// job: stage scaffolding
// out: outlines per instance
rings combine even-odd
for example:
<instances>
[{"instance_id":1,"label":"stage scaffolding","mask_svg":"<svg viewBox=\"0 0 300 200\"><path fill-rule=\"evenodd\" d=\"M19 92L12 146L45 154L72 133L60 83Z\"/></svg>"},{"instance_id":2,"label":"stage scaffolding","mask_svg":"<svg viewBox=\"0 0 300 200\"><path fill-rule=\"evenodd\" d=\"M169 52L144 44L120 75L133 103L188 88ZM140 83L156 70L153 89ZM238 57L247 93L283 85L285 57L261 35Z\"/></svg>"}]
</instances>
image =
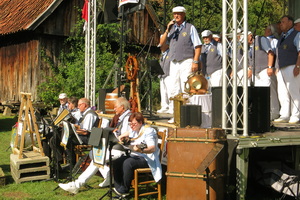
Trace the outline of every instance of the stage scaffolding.
<instances>
[{"instance_id":1,"label":"stage scaffolding","mask_svg":"<svg viewBox=\"0 0 300 200\"><path fill-rule=\"evenodd\" d=\"M247 51L248 47L247 39L248 31L248 9L247 0L223 0L222 5L222 38L223 52L231 54L230 59L226 56L223 56L223 71L222 106L222 128L228 131L234 136L236 136L239 130L237 124L240 123L242 124L242 128L243 136L248 136L248 95L247 78L239 79L237 75L238 59L237 57L238 45L242 45L243 55L243 74L247 76L248 70L248 63L247 65L248 55ZM241 44L237 36L239 30L243 30L242 38L243 36L245 41ZM240 82L242 81L243 92L240 96L237 92L237 88ZM237 109L239 105L242 105L243 111L240 113L238 113ZM233 92L229 94L227 88L231 88ZM232 77L226 72L232 70ZM226 109L229 107L234 109Z\"/></svg>"},{"instance_id":2,"label":"stage scaffolding","mask_svg":"<svg viewBox=\"0 0 300 200\"><path fill-rule=\"evenodd\" d=\"M91 100L91 106L95 106L95 93L96 67L96 44L97 18L97 0L89 0L88 7L88 19L85 23L85 97Z\"/></svg>"}]
</instances>

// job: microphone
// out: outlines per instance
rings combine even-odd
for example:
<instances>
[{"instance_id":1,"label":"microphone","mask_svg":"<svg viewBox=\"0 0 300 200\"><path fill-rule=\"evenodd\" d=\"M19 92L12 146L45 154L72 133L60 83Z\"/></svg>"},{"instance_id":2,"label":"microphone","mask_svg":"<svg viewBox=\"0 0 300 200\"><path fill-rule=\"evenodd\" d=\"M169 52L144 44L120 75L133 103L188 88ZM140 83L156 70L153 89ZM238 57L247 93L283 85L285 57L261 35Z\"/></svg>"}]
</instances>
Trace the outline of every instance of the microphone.
<instances>
[{"instance_id":1,"label":"microphone","mask_svg":"<svg viewBox=\"0 0 300 200\"><path fill-rule=\"evenodd\" d=\"M176 23L176 19L175 18L172 20L173 24L170 24L168 30L169 32L170 30L175 23Z\"/></svg>"}]
</instances>

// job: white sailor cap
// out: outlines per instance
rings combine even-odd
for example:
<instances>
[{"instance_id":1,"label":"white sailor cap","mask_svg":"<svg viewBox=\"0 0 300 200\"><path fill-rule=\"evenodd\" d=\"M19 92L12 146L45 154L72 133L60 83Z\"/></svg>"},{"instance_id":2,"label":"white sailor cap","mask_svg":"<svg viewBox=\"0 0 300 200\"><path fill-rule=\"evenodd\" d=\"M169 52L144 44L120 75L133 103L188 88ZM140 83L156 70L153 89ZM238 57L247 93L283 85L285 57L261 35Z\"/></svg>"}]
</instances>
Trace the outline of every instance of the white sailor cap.
<instances>
[{"instance_id":1,"label":"white sailor cap","mask_svg":"<svg viewBox=\"0 0 300 200\"><path fill-rule=\"evenodd\" d=\"M172 10L173 13L177 12L181 12L186 13L186 9L182 6L176 6L178 7L174 7Z\"/></svg>"},{"instance_id":2,"label":"white sailor cap","mask_svg":"<svg viewBox=\"0 0 300 200\"><path fill-rule=\"evenodd\" d=\"M59 99L62 99L67 98L67 94L66 93L62 93L59 95Z\"/></svg>"},{"instance_id":3,"label":"white sailor cap","mask_svg":"<svg viewBox=\"0 0 300 200\"><path fill-rule=\"evenodd\" d=\"M300 18L299 18L295 20L294 23L294 24L299 23L300 23Z\"/></svg>"},{"instance_id":4,"label":"white sailor cap","mask_svg":"<svg viewBox=\"0 0 300 200\"><path fill-rule=\"evenodd\" d=\"M213 34L212 37L215 38L220 38L220 35L218 34Z\"/></svg>"},{"instance_id":5,"label":"white sailor cap","mask_svg":"<svg viewBox=\"0 0 300 200\"><path fill-rule=\"evenodd\" d=\"M201 34L202 37L209 37L207 36L212 35L212 32L209 30L204 30Z\"/></svg>"}]
</instances>

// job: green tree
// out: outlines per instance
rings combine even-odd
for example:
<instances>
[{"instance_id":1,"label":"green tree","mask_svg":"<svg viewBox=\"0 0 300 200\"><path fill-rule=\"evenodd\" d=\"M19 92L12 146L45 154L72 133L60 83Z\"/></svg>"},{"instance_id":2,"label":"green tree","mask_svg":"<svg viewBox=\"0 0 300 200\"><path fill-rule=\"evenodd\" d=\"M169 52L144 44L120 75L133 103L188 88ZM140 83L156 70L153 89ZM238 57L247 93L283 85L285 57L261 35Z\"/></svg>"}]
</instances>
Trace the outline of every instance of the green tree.
<instances>
[{"instance_id":1,"label":"green tree","mask_svg":"<svg viewBox=\"0 0 300 200\"><path fill-rule=\"evenodd\" d=\"M85 37L82 30L83 21L79 21L73 31L73 35L68 38L65 42L65 46L68 46L68 51L62 51L59 60L59 65L56 67L52 65L53 76L47 78L45 82L39 85L38 92L40 98L48 105L58 105L57 96L60 92L66 92L70 96L75 96L79 98L84 96L85 68ZM119 43L120 31L119 25L114 23L115 24L99 24L97 27L97 43L96 50L97 54L96 59L96 89L99 89L104 83L115 61L119 55L118 49L112 47ZM109 80L108 88L113 86L113 81ZM43 55L45 60L49 59ZM51 61L47 63L51 66Z\"/></svg>"},{"instance_id":2,"label":"green tree","mask_svg":"<svg viewBox=\"0 0 300 200\"><path fill-rule=\"evenodd\" d=\"M172 18L172 8L176 6L184 6L187 10L187 16L186 14L187 21L195 25L199 32L209 28L211 31L220 33L222 30L222 0L166 0L166 11L167 15L166 22L168 23ZM269 24L278 22L281 16L287 13L287 5L285 1L273 0L248 0L248 29L253 31L256 30L256 33L260 35L263 34L264 28ZM159 4L157 2L153 4L159 16L161 21L163 21L164 14L164 10L163 1L160 1L163 3ZM239 12L239 18L244 13Z\"/></svg>"}]
</instances>

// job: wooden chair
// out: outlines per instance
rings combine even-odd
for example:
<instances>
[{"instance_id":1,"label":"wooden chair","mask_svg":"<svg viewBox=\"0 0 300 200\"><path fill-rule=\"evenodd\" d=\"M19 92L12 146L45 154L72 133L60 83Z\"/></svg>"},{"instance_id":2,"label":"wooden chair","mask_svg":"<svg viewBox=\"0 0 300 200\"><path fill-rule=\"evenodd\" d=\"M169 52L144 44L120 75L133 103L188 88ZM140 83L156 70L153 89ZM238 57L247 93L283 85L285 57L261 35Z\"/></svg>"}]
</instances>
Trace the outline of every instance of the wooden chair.
<instances>
[{"instance_id":1,"label":"wooden chair","mask_svg":"<svg viewBox=\"0 0 300 200\"><path fill-rule=\"evenodd\" d=\"M85 153L83 152L92 150L93 146L91 145L75 145L74 150L74 151L76 155L76 162L78 162L80 156L81 157L85 155ZM102 118L99 118L98 126L97 126L99 129L102 123Z\"/></svg>"},{"instance_id":2,"label":"wooden chair","mask_svg":"<svg viewBox=\"0 0 300 200\"><path fill-rule=\"evenodd\" d=\"M134 200L138 200L139 197L151 195L156 194L158 195L158 200L161 200L162 196L161 191L161 182L160 180L157 184L155 181L152 175L151 170L150 168L139 168L134 171L134 178L132 182L132 186L134 190ZM160 156L160 161L162 160L162 156L165 142L166 138L166 130L162 132L157 132L159 140ZM141 186L145 190L146 190L143 194L141 191ZM151 190L151 191L148 190L152 189Z\"/></svg>"},{"instance_id":3,"label":"wooden chair","mask_svg":"<svg viewBox=\"0 0 300 200\"><path fill-rule=\"evenodd\" d=\"M80 156L81 157L85 155L85 151L89 151L92 150L93 146L91 145L75 145L74 149L76 156L76 162L78 162Z\"/></svg>"}]
</instances>

